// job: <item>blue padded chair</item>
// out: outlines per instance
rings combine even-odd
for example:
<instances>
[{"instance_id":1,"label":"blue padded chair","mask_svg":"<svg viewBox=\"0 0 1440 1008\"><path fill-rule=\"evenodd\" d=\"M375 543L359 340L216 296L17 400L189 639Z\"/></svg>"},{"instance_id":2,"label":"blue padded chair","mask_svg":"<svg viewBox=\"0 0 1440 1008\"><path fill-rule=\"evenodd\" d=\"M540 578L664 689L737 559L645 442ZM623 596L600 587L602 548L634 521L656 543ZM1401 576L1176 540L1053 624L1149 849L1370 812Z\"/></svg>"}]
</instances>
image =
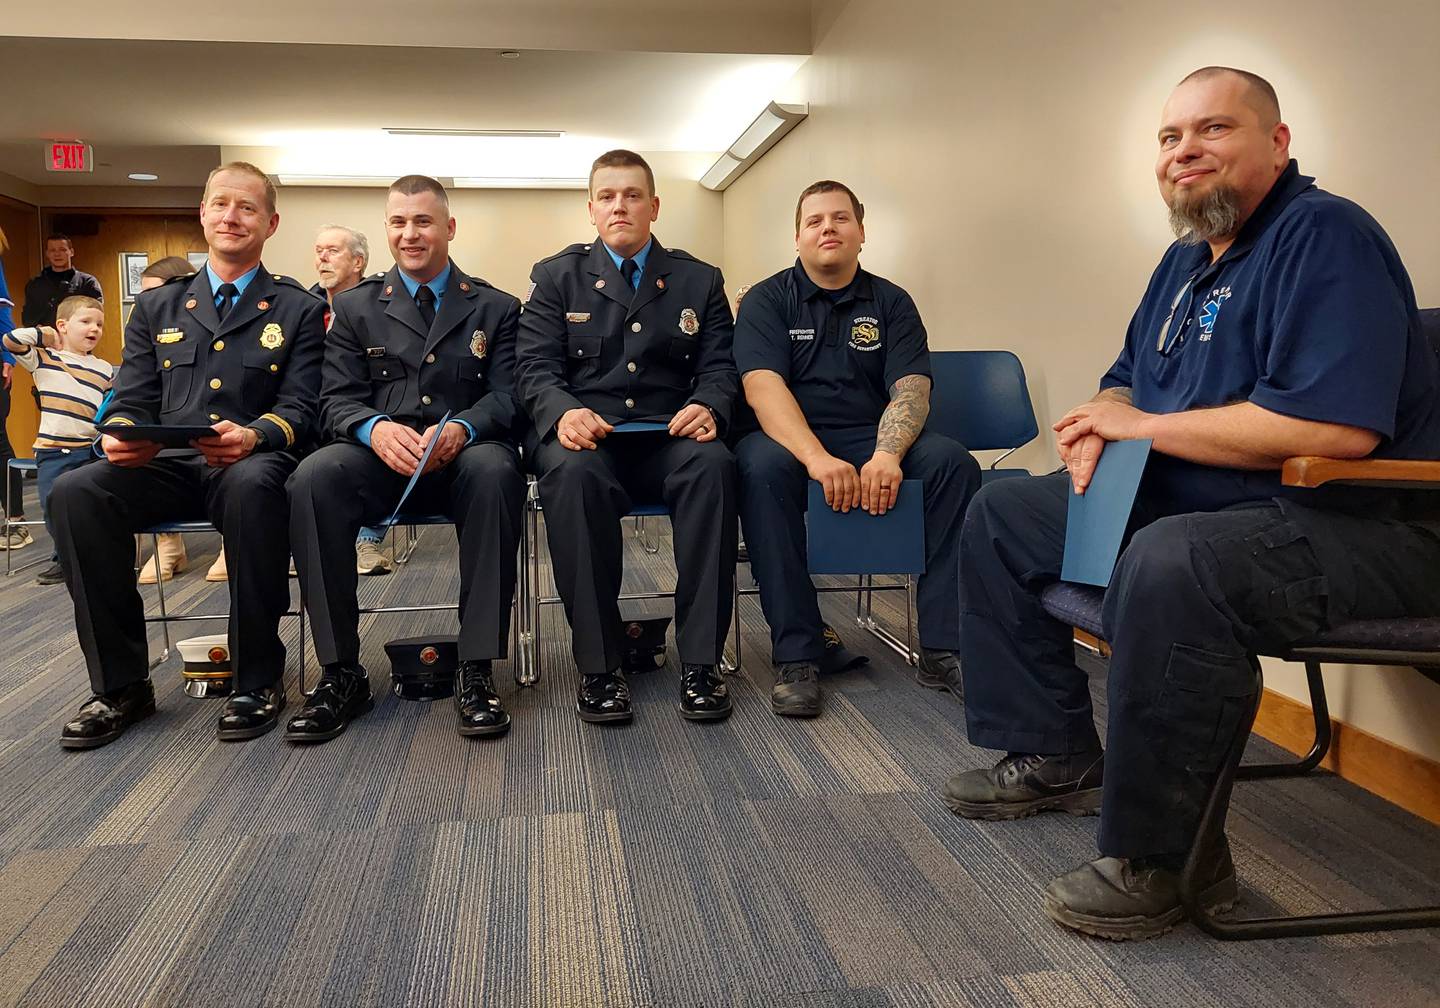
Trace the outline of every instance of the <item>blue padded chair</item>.
<instances>
[{"instance_id":1,"label":"blue padded chair","mask_svg":"<svg viewBox=\"0 0 1440 1008\"><path fill-rule=\"evenodd\" d=\"M1208 799L1181 881L1181 894L1190 919L1213 937L1231 940L1308 936L1431 927L1440 927L1440 906L1237 920L1218 920L1201 904L1196 880L1200 851L1222 834L1234 780L1303 775L1318 766L1330 748L1331 728L1321 666L1323 662L1412 667L1440 683L1440 613L1433 617L1365 620L1343 624L1286 648L1268 649L1253 655L1255 701L1247 716L1241 719ZM1297 761L1275 764L1240 764L1258 711L1263 685L1260 656L1305 664L1316 737L1308 753ZM1285 461L1281 481L1288 486L1313 488L1332 483L1429 489L1440 493L1440 461L1354 460L1300 457ZM1059 582L1043 590L1040 603L1051 616L1100 638L1103 633L1100 616L1104 595L1103 589ZM1440 352L1440 308L1421 311L1422 323L1433 348Z\"/></svg>"},{"instance_id":2,"label":"blue padded chair","mask_svg":"<svg viewBox=\"0 0 1440 1008\"><path fill-rule=\"evenodd\" d=\"M982 481L1029 474L1025 469L996 468L1006 457L1038 436L1038 427L1021 361L1013 352L1002 350L940 351L930 353L933 382L930 413L925 428L958 440L969 451L1004 450L1003 454L982 471Z\"/></svg>"}]
</instances>

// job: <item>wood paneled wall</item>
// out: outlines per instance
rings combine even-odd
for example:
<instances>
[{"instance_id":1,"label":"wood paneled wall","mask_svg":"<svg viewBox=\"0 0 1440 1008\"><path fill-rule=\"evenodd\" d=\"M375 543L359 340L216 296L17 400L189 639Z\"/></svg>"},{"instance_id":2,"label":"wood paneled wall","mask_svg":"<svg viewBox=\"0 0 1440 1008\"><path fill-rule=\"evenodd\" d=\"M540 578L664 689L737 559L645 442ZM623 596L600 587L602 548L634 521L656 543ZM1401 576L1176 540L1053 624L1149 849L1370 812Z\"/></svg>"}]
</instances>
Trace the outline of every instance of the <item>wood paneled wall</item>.
<instances>
[{"instance_id":1,"label":"wood paneled wall","mask_svg":"<svg viewBox=\"0 0 1440 1008\"><path fill-rule=\"evenodd\" d=\"M76 254L75 267L96 276L105 295L105 330L95 354L118 365L123 344L123 320L128 314L123 298L123 284L120 272L121 252L145 253L150 263L169 255L185 256L189 251L205 251L204 236L195 210L151 211L49 209L36 211L45 232L62 231L70 235ZM10 438L18 454L27 455L39 424L28 374L18 372L12 390L12 406L8 424ZM15 248L5 256L6 277L18 305L25 282L44 266L39 241L33 239L24 259ZM0 215L0 224L10 235L10 227ZM37 234L32 215L30 233ZM0 202L0 214L4 212L5 202Z\"/></svg>"}]
</instances>

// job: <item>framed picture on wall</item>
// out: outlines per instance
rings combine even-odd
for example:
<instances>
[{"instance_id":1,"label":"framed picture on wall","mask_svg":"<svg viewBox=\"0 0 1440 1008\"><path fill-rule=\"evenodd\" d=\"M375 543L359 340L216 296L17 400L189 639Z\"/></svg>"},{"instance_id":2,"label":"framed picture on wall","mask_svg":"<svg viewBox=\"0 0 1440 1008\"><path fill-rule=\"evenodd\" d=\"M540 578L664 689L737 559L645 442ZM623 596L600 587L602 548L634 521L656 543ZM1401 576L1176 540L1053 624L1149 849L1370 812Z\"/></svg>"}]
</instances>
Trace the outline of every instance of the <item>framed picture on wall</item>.
<instances>
[{"instance_id":1,"label":"framed picture on wall","mask_svg":"<svg viewBox=\"0 0 1440 1008\"><path fill-rule=\"evenodd\" d=\"M132 302L141 289L141 275L148 265L148 253L140 252L120 252L119 257L119 270L124 302Z\"/></svg>"},{"instance_id":2,"label":"framed picture on wall","mask_svg":"<svg viewBox=\"0 0 1440 1008\"><path fill-rule=\"evenodd\" d=\"M186 257L191 266L197 273L205 267L208 257L208 253L204 251L196 252L188 252Z\"/></svg>"}]
</instances>

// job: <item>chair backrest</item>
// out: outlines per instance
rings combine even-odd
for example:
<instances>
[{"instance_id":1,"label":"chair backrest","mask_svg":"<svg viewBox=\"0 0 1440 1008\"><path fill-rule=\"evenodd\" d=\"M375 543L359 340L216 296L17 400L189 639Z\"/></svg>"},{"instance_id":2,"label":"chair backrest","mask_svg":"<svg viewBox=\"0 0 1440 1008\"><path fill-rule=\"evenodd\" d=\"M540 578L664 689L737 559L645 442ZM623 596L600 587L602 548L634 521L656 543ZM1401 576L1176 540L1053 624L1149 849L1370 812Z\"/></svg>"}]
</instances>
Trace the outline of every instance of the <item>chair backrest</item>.
<instances>
[{"instance_id":1,"label":"chair backrest","mask_svg":"<svg viewBox=\"0 0 1440 1008\"><path fill-rule=\"evenodd\" d=\"M1034 439L1039 432L1021 361L1013 352L1001 350L941 351L930 353L933 387L927 428L960 441L967 450L1014 449Z\"/></svg>"}]
</instances>

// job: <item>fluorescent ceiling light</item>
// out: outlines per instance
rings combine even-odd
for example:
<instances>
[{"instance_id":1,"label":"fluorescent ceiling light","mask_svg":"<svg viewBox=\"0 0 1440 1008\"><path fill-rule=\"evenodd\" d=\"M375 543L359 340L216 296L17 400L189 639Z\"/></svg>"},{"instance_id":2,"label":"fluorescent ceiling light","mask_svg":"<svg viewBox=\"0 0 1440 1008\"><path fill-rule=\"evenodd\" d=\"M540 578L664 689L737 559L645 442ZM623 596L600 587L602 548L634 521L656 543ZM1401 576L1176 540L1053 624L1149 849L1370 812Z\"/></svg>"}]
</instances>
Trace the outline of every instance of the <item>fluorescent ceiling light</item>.
<instances>
[{"instance_id":1,"label":"fluorescent ceiling light","mask_svg":"<svg viewBox=\"0 0 1440 1008\"><path fill-rule=\"evenodd\" d=\"M135 181L149 182L158 180L158 175L151 173L139 172L129 173L128 178Z\"/></svg>"},{"instance_id":2,"label":"fluorescent ceiling light","mask_svg":"<svg viewBox=\"0 0 1440 1008\"><path fill-rule=\"evenodd\" d=\"M453 182L455 188L505 189L551 189L584 190L588 188L588 180L584 178L542 177L454 177Z\"/></svg>"},{"instance_id":3,"label":"fluorescent ceiling light","mask_svg":"<svg viewBox=\"0 0 1440 1008\"><path fill-rule=\"evenodd\" d=\"M729 148L702 177L701 184L710 190L723 191L792 129L808 115L808 106L783 104L772 101Z\"/></svg>"},{"instance_id":4,"label":"fluorescent ceiling light","mask_svg":"<svg viewBox=\"0 0 1440 1008\"><path fill-rule=\"evenodd\" d=\"M388 127L382 130L388 134L398 136L441 136L540 139L551 138L559 138L565 135L563 131L547 130L496 130Z\"/></svg>"}]
</instances>

